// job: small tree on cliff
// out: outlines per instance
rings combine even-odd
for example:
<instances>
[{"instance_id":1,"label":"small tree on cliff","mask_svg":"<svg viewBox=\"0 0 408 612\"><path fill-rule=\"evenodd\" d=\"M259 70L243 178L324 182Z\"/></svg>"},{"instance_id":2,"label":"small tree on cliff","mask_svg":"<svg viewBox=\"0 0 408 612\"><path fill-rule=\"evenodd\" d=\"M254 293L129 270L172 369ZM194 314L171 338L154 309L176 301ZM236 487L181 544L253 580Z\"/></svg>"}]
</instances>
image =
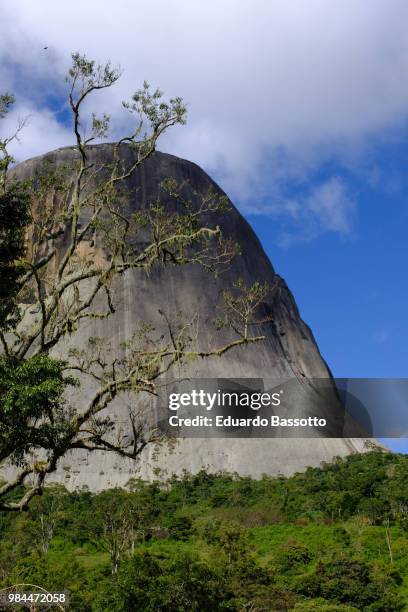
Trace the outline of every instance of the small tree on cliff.
<instances>
[{"instance_id":1,"label":"small tree on cliff","mask_svg":"<svg viewBox=\"0 0 408 612\"><path fill-rule=\"evenodd\" d=\"M2 266L12 265L11 291L1 305L0 339L2 347L0 367L0 464L15 463L15 476L0 488L0 510L19 510L25 508L33 496L40 493L47 476L56 469L59 460L71 449L107 450L135 460L147 444L161 437L130 409L127 429L132 432L132 444L125 444L123 436L113 434L113 424L104 410L122 394L154 394L162 375L192 358L219 356L234 347L261 340L263 336L251 335L250 326L257 322L257 310L268 289L257 284L249 288L240 285L234 295L226 293L222 324L231 329L231 341L217 346L197 347L195 320L171 321L163 314L168 333L157 338L147 321L127 340L121 355L113 354L102 338L92 338L88 346L65 355L63 361L52 358L52 350L88 319L108 319L115 313L114 284L116 278L133 269L149 270L154 266L177 266L195 263L216 274L223 271L238 251L237 245L223 237L219 227L203 226L202 217L226 209L226 200L211 193L202 194L201 205L195 210L183 199L181 186L169 179L160 186L163 193L177 201L177 210L167 210L159 198L143 212L129 214L122 202L127 180L154 152L158 138L171 127L186 122L186 107L180 97L164 101L161 91L152 91L146 82L124 106L134 119L134 129L113 145L113 162L100 165L89 162L89 144L108 135L109 115L93 116L89 135L82 131L82 108L89 97L97 91L114 86L121 73L108 63L102 67L78 54L72 54L72 65L67 78L69 104L72 112L76 156L67 168L46 168L24 185L16 185L10 172L12 161L8 146L14 136L0 140L2 206L12 205L10 216L18 226L16 251L4 254L1 250ZM66 391L67 386L75 384L74 375L91 378L96 387L90 400ZM11 95L1 97L1 116L5 116L14 100ZM131 161L126 161L122 153L124 145L132 149ZM142 245L131 238L143 233ZM23 244L22 230L26 230Z\"/></svg>"}]
</instances>

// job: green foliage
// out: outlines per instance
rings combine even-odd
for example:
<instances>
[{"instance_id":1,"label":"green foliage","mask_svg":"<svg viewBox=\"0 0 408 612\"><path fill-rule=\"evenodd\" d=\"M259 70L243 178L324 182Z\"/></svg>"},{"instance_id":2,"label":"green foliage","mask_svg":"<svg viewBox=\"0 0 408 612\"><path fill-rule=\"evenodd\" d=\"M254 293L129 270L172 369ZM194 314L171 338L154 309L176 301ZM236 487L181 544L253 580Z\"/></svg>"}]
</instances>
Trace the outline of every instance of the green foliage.
<instances>
[{"instance_id":1,"label":"green foliage","mask_svg":"<svg viewBox=\"0 0 408 612\"><path fill-rule=\"evenodd\" d=\"M172 516L169 520L167 525L169 529L171 537L177 540L188 540L192 533L192 520L188 515L179 513Z\"/></svg>"},{"instance_id":2,"label":"green foliage","mask_svg":"<svg viewBox=\"0 0 408 612\"><path fill-rule=\"evenodd\" d=\"M69 70L67 80L69 83L70 79L74 87L79 85L80 89L80 95L89 88L97 88L99 89L109 87L119 79L120 75L120 70L112 67L110 62L102 66L98 64L77 52L71 54L72 64Z\"/></svg>"},{"instance_id":3,"label":"green foliage","mask_svg":"<svg viewBox=\"0 0 408 612\"><path fill-rule=\"evenodd\" d=\"M357 607L346 605L335 603L337 604L333 604L329 603L322 598L317 598L312 600L307 600L303 602L297 603L294 608L293 607L294 612L359 612Z\"/></svg>"},{"instance_id":4,"label":"green foliage","mask_svg":"<svg viewBox=\"0 0 408 612\"><path fill-rule=\"evenodd\" d=\"M52 448L57 444L58 436L64 432L65 422L62 414L59 420L58 416L61 406L63 392L67 384L75 384L74 379L64 376L64 363L42 355L38 355L18 363L1 354L0 359L0 460L8 457L17 462L21 460L24 453L33 447Z\"/></svg>"},{"instance_id":5,"label":"green foliage","mask_svg":"<svg viewBox=\"0 0 408 612\"><path fill-rule=\"evenodd\" d=\"M24 271L24 267L20 261L25 251L25 232L30 219L29 212L29 202L27 194L20 188L14 187L5 193L0 195L0 331L5 331L17 323L19 318L19 312L15 300L20 287L19 280Z\"/></svg>"},{"instance_id":6,"label":"green foliage","mask_svg":"<svg viewBox=\"0 0 408 612\"><path fill-rule=\"evenodd\" d=\"M255 610L309 612L397 612L408 608L408 544L402 500L407 497L408 456L374 452L365 455L352 456L289 478L264 478L258 481L231 475L201 473L149 484L137 479L130 481L127 489L114 489L94 495L85 489L69 493L62 487L50 487L31 504L27 513L0 515L0 586L20 581L33 582L51 590L69 589L74 610L123 611L129 610L178 612L196 609L205 612ZM361 497L348 506L347 518L334 507L322 508L320 497L343 500L345 494L351 495L357 486ZM392 551L391 562L383 517L388 517ZM264 517L255 527L249 518L255 514Z\"/></svg>"},{"instance_id":7,"label":"green foliage","mask_svg":"<svg viewBox=\"0 0 408 612\"><path fill-rule=\"evenodd\" d=\"M171 123L174 124L178 123L184 125L186 122L186 117L187 109L181 97L172 98L167 102L162 101L163 93L158 88L152 92L148 82L144 80L143 87L136 91L132 97L132 103L122 103L129 111L138 115L147 117L153 129L158 129L160 125Z\"/></svg>"},{"instance_id":8,"label":"green foliage","mask_svg":"<svg viewBox=\"0 0 408 612\"><path fill-rule=\"evenodd\" d=\"M112 612L142 610L148 612L171 611L191 611L218 610L224 599L222 588L222 580L218 574L196 556L191 556L184 553L154 555L147 551L137 552L123 567L114 581L100 596L94 610L108 610Z\"/></svg>"},{"instance_id":9,"label":"green foliage","mask_svg":"<svg viewBox=\"0 0 408 612\"><path fill-rule=\"evenodd\" d=\"M277 564L283 572L285 572L293 569L297 569L302 565L306 565L311 561L313 556L310 550L303 544L291 539L282 545L279 550L276 559Z\"/></svg>"},{"instance_id":10,"label":"green foliage","mask_svg":"<svg viewBox=\"0 0 408 612\"><path fill-rule=\"evenodd\" d=\"M403 610L403 605L401 601L396 595L392 587L401 584L402 580L398 573L388 571L386 584L376 576L374 572L367 563L356 559L335 559L326 563L320 562L313 573L301 579L298 589L299 592L309 597L322 597L327 600L354 605L358 610L373 610L377 609L393 611ZM381 598L381 608L376 607Z\"/></svg>"},{"instance_id":11,"label":"green foliage","mask_svg":"<svg viewBox=\"0 0 408 612\"><path fill-rule=\"evenodd\" d=\"M18 560L9 579L9 584L27 583L39 585L47 585L46 589L56 592L69 591L71 609L86 612L92 610L92 603L97 585L103 576L99 571L89 572L80 562L75 551L66 551L62 554L54 554L44 555L36 551L29 554Z\"/></svg>"},{"instance_id":12,"label":"green foliage","mask_svg":"<svg viewBox=\"0 0 408 612\"><path fill-rule=\"evenodd\" d=\"M57 442L64 426L62 415L59 415L63 392L67 384L73 384L73 379L64 377L63 370L64 363L41 354L22 360L12 357L6 352L0 355L0 462L6 458L20 464L25 453L34 447L53 448ZM21 185L16 184L0 195L0 333L4 333L15 327L21 319L20 310L16 302L21 286L21 277L27 270L22 261L26 249L25 236L30 220L30 199L27 190ZM4 116L14 101L12 96L5 95L0 97L0 116Z\"/></svg>"},{"instance_id":13,"label":"green foliage","mask_svg":"<svg viewBox=\"0 0 408 612\"><path fill-rule=\"evenodd\" d=\"M7 93L5 93L0 95L0 119L4 118L7 114L9 112L10 108L15 102L15 96L11 94Z\"/></svg>"},{"instance_id":14,"label":"green foliage","mask_svg":"<svg viewBox=\"0 0 408 612\"><path fill-rule=\"evenodd\" d=\"M245 530L242 526L232 521L222 523L218 529L216 536L220 544L222 549L225 553L227 555L228 563L237 562L240 558L245 556L246 552Z\"/></svg>"}]
</instances>

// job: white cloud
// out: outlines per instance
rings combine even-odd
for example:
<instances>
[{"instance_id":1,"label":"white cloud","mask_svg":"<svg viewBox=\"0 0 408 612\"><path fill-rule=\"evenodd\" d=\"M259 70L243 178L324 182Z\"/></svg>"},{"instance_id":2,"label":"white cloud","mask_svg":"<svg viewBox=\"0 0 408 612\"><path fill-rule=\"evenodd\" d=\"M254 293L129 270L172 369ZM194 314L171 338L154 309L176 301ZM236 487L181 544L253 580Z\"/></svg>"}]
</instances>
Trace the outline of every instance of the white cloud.
<instances>
[{"instance_id":1,"label":"white cloud","mask_svg":"<svg viewBox=\"0 0 408 612\"><path fill-rule=\"evenodd\" d=\"M9 149L13 156L17 162L69 144L73 144L73 139L71 131L59 123L52 112L48 110L41 110L31 107L25 107L20 104L15 111L10 114L2 127L7 134L13 134L16 128L22 120L26 122L18 137L10 144Z\"/></svg>"},{"instance_id":2,"label":"white cloud","mask_svg":"<svg viewBox=\"0 0 408 612\"><path fill-rule=\"evenodd\" d=\"M101 61L109 58L123 67L124 75L117 87L95 101L96 106L106 108L121 125L124 118L113 109L146 78L170 95L181 95L189 102L190 116L187 127L174 130L160 147L203 165L241 206L254 210L257 197L275 196L281 182L290 178L303 179L324 160L336 156L353 164L373 136L377 137L406 118L408 106L408 40L405 26L408 16L408 4L403 0L308 0L208 0L201 2L154 0L118 0L114 3L72 0L68 3L3 0L2 7L0 79L6 87L17 91L26 106L41 106L44 96L59 93L70 52L78 49ZM312 218L318 218L320 227L345 234L351 222L347 215L350 210L335 179L314 194L314 204L307 205ZM49 148L59 139L65 144L66 133L50 120L49 126L36 146L29 142L27 152ZM20 152L25 155L24 142Z\"/></svg>"},{"instance_id":3,"label":"white cloud","mask_svg":"<svg viewBox=\"0 0 408 612\"><path fill-rule=\"evenodd\" d=\"M352 229L353 213L355 209L355 204L347 195L343 182L336 178L332 178L315 188L306 201L306 209L312 213L323 230L337 232L344 235L350 233Z\"/></svg>"},{"instance_id":4,"label":"white cloud","mask_svg":"<svg viewBox=\"0 0 408 612\"><path fill-rule=\"evenodd\" d=\"M291 199L285 199L276 194L270 200L266 199L262 204L251 208L253 214L272 216L278 219L284 219L283 228L277 232L277 240L280 246L287 247L296 242L309 242L324 233L331 232L338 233L342 238L346 238L353 232L357 209L356 202L350 194L344 181L336 177L334 177L303 190L301 195Z\"/></svg>"}]
</instances>

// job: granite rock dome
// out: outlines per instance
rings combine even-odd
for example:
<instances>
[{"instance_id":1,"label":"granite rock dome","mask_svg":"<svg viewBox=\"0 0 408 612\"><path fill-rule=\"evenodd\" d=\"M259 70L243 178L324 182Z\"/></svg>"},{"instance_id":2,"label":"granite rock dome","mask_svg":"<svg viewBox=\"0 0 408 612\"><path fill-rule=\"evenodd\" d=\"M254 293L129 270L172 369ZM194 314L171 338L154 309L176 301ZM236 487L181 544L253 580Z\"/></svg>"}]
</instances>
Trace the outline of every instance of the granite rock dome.
<instances>
[{"instance_id":1,"label":"granite rock dome","mask_svg":"<svg viewBox=\"0 0 408 612\"><path fill-rule=\"evenodd\" d=\"M157 327L163 324L158 310L165 310L169 317L196 313L200 322L200 340L205 342L215 338L214 313L221 294L239 277L249 285L258 280L277 288L264 307L273 315L272 320L263 326L264 342L231 350L221 357L204 360L192 365L188 375L197 378L292 378L301 384L311 378L331 380L331 374L319 351L310 328L301 318L293 296L283 279L277 275L253 230L232 203L231 210L218 216L216 220L224 235L238 241L242 254L237 256L227 272L218 278L214 278L201 268L190 264L180 267L154 268L148 275L140 270L128 271L116 282L115 293L119 307L108 323L95 320L73 336L72 342L80 347L88 336L102 336L117 347L130 336L140 321L150 321ZM264 474L291 473L333 458L365 450L365 440L357 438L332 438L179 439L171 450L164 447L157 453L155 449L147 447L137 463L106 452L90 453L78 450L63 458L57 471L49 480L62 482L70 488L86 485L94 490L123 485L134 475L151 480L159 468L165 476L185 470L195 472L203 468L213 471L225 471L258 477ZM127 207L132 213L144 208L157 196L159 182L170 177L184 184L187 196L194 203L200 193L205 193L210 188L218 194L224 194L213 180L196 164L168 154L156 152L127 180ZM66 167L77 155L75 148L66 147L21 163L13 169L13 177L20 180L31 178L46 160L50 168ZM103 144L89 147L88 156L90 163L108 163L112 161L113 145ZM134 154L128 146L122 146L121 154L129 162ZM65 344L57 346L57 355L64 355ZM83 387L80 392L85 395L91 391ZM333 384L333 398L336 392Z\"/></svg>"}]
</instances>

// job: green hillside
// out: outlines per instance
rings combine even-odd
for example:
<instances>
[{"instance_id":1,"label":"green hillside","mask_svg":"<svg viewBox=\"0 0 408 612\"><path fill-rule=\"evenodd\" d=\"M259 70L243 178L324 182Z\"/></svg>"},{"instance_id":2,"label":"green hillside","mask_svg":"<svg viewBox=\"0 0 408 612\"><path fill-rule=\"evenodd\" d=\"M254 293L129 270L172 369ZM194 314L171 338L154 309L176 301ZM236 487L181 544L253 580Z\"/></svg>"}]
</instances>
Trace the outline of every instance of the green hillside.
<instances>
[{"instance_id":1,"label":"green hillside","mask_svg":"<svg viewBox=\"0 0 408 612\"><path fill-rule=\"evenodd\" d=\"M50 487L42 497L34 499L28 512L0 515L0 586L18 583L33 583L52 591L69 590L70 609L81 611L249 611L394 612L408 608L408 456L375 451L363 455L355 455L292 477L266 477L259 481L230 475L210 475L204 472L168 481L165 485L130 481L127 490L115 489L95 495L85 490L69 494L63 487Z\"/></svg>"}]
</instances>

